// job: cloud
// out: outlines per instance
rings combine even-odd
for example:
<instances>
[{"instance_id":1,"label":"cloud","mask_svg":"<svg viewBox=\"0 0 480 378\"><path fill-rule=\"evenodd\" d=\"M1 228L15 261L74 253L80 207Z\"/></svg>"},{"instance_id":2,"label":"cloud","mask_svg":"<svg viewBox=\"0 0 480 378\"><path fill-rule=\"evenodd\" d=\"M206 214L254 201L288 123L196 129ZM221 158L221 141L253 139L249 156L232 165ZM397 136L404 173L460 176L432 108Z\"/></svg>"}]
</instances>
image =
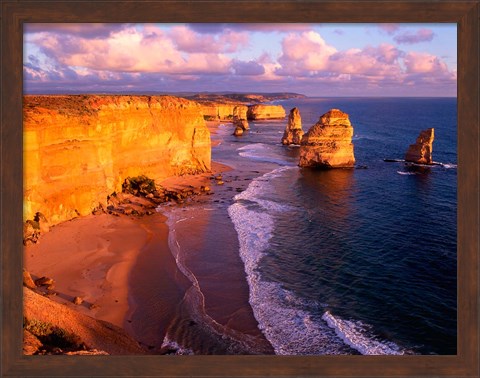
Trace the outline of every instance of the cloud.
<instances>
[{"instance_id":1,"label":"cloud","mask_svg":"<svg viewBox=\"0 0 480 378\"><path fill-rule=\"evenodd\" d=\"M85 38L104 38L110 36L111 34L132 26L132 24L118 24L96 23L90 23L87 25L79 23L49 23L45 24L41 23L26 23L24 26L24 31L26 34L41 33L46 33L65 35L73 35Z\"/></svg>"},{"instance_id":2,"label":"cloud","mask_svg":"<svg viewBox=\"0 0 480 378\"><path fill-rule=\"evenodd\" d=\"M192 53L196 52L211 53L231 53L239 50L248 44L248 35L244 32L237 32L229 30L224 30L220 33L215 35L208 35L197 33L193 30L185 26L175 26L169 34L177 48L181 51Z\"/></svg>"},{"instance_id":3,"label":"cloud","mask_svg":"<svg viewBox=\"0 0 480 378\"><path fill-rule=\"evenodd\" d=\"M405 56L404 61L406 68L406 73L437 73L448 72L447 65L443 62L437 57L428 53L410 52Z\"/></svg>"},{"instance_id":4,"label":"cloud","mask_svg":"<svg viewBox=\"0 0 480 378\"><path fill-rule=\"evenodd\" d=\"M290 23L217 23L213 24L205 23L194 23L192 24L187 24L188 28L200 34L216 34L223 33L227 31L255 32L274 33L281 33L300 32L312 30L314 24ZM315 24L317 27L319 24Z\"/></svg>"},{"instance_id":5,"label":"cloud","mask_svg":"<svg viewBox=\"0 0 480 378\"><path fill-rule=\"evenodd\" d=\"M28 24L25 48L24 77L26 91L45 92L135 92L162 91L166 92L231 90L246 91L281 91L290 90L307 93L370 94L383 95L382 90L391 95L405 87L411 91L415 88L429 94L456 93L456 71L450 70L442 58L425 52L405 52L397 45L385 43L379 45L339 50L307 24L196 24L161 26L154 24L133 25L125 24L96 24L90 29L78 24L55 24L50 28L42 24ZM434 37L425 28L414 32L404 32L395 24L379 24L379 29L406 44ZM268 45L251 46L249 31L268 33L266 38L258 38L277 45L273 50Z\"/></svg>"},{"instance_id":6,"label":"cloud","mask_svg":"<svg viewBox=\"0 0 480 378\"><path fill-rule=\"evenodd\" d=\"M333 54L329 59L328 70L340 74L358 74L374 76L398 76L401 70L398 64L399 57L402 56L402 52L392 45L387 44L383 44L377 47L368 46L363 49L351 49Z\"/></svg>"},{"instance_id":7,"label":"cloud","mask_svg":"<svg viewBox=\"0 0 480 378\"><path fill-rule=\"evenodd\" d=\"M320 34L313 31L309 31L298 34L289 34L282 40L282 53L277 62L282 66L275 71L279 75L297 75L304 76L308 72L323 70L327 67L330 56L337 52L336 48L327 44Z\"/></svg>"},{"instance_id":8,"label":"cloud","mask_svg":"<svg viewBox=\"0 0 480 378\"><path fill-rule=\"evenodd\" d=\"M398 24L388 23L384 23L382 24L378 24L379 29L383 32L389 35L393 35L394 34L398 31L400 27Z\"/></svg>"},{"instance_id":9,"label":"cloud","mask_svg":"<svg viewBox=\"0 0 480 378\"><path fill-rule=\"evenodd\" d=\"M61 64L76 67L83 67L95 70L126 72L154 72L158 71L174 74L197 73L208 73L228 72L231 60L222 54L201 51L189 54L184 53L176 47L175 42L169 34L157 27L151 26L141 31L133 27L128 27L111 33L108 38L100 38L90 39L82 36L57 34L44 32L36 34L29 39L34 42L41 52L51 59ZM228 40L227 45L231 46L237 43L235 36Z\"/></svg>"},{"instance_id":10,"label":"cloud","mask_svg":"<svg viewBox=\"0 0 480 378\"><path fill-rule=\"evenodd\" d=\"M265 69L264 69L263 65L260 64L254 61L245 62L236 60L237 61L233 61L232 68L235 74L238 75L261 75L265 73Z\"/></svg>"},{"instance_id":11,"label":"cloud","mask_svg":"<svg viewBox=\"0 0 480 378\"><path fill-rule=\"evenodd\" d=\"M429 42L434 38L434 34L431 30L427 29L421 29L414 33L407 31L402 33L395 36L394 39L398 44L414 44L424 42Z\"/></svg>"}]
</instances>

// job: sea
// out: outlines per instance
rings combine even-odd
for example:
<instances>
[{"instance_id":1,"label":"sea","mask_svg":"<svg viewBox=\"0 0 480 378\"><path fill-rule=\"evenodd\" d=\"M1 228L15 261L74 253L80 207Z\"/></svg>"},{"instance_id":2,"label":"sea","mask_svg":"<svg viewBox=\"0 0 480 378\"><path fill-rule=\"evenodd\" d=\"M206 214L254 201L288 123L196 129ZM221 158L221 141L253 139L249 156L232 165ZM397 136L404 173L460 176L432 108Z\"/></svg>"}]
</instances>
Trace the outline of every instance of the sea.
<instances>
[{"instance_id":1,"label":"sea","mask_svg":"<svg viewBox=\"0 0 480 378\"><path fill-rule=\"evenodd\" d=\"M228 123L221 125L211 139L218 143L212 150L212 159L230 166L233 170L223 179L249 172L249 178L240 189L230 191L209 210L224 211L223 221L236 231L226 236L218 232L216 237L225 245L232 245L242 264L242 273L248 286L248 301L260 330L278 355L336 355L340 354L389 355L415 354L430 355L456 355L457 348L457 98L302 98L274 102L283 106L287 113L295 106L299 109L305 133L328 110L336 108L348 114L354 130L353 142L356 165L354 169L315 170L298 167L299 146L282 146L281 141L287 120L250 121L250 130L240 137L232 136L233 126ZM403 159L408 146L414 143L420 131L434 127L433 158L439 165L411 168L401 161L385 163L384 159ZM173 210L170 216L170 228L183 219ZM175 240L178 247L183 240Z\"/></svg>"}]
</instances>

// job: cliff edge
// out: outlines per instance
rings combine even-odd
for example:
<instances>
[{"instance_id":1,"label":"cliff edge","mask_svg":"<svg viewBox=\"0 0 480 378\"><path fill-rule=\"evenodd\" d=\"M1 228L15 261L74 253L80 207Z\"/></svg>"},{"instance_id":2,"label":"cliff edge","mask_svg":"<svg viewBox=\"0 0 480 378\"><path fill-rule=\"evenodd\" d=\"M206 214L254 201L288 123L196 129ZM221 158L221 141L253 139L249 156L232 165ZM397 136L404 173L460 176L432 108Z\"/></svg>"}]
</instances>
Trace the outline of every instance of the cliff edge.
<instances>
[{"instance_id":1,"label":"cliff edge","mask_svg":"<svg viewBox=\"0 0 480 378\"><path fill-rule=\"evenodd\" d=\"M159 181L170 176L199 173L209 171L211 166L211 146L210 135L202 115L200 106L196 102L170 96L123 96L72 95L68 96L24 96L24 219L31 219L40 211L48 220L51 225L82 215L90 214L100 204L106 205L107 195L120 191L125 178L143 175Z\"/></svg>"}]
</instances>

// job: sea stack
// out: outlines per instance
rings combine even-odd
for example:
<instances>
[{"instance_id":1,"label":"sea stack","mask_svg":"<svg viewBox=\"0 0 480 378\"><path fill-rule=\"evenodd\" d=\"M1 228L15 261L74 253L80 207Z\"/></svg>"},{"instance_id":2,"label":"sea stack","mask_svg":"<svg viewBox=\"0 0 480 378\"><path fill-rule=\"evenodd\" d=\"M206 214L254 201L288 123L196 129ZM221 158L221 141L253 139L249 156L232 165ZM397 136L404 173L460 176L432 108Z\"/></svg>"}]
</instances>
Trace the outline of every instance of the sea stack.
<instances>
[{"instance_id":1,"label":"sea stack","mask_svg":"<svg viewBox=\"0 0 480 378\"><path fill-rule=\"evenodd\" d=\"M297 107L291 109L289 114L288 123L285 131L282 138L282 145L292 145L290 144L300 145L304 132L302 128L302 123L300 113Z\"/></svg>"},{"instance_id":2,"label":"sea stack","mask_svg":"<svg viewBox=\"0 0 480 378\"><path fill-rule=\"evenodd\" d=\"M416 140L415 144L411 144L408 149L405 156L405 161L420 164L433 164L432 153L432 148L434 137L434 128L430 128L420 132L420 133Z\"/></svg>"},{"instance_id":3,"label":"sea stack","mask_svg":"<svg viewBox=\"0 0 480 378\"><path fill-rule=\"evenodd\" d=\"M244 130L249 130L249 125L247 119L247 106L236 106L233 110L233 124L236 128L241 128L242 130L242 135ZM237 135L236 133L233 135Z\"/></svg>"},{"instance_id":4,"label":"sea stack","mask_svg":"<svg viewBox=\"0 0 480 378\"><path fill-rule=\"evenodd\" d=\"M336 168L351 168L355 165L354 151L354 147L352 143L353 129L347 114L337 109L332 109L321 116L318 122L310 128L301 141L299 166L323 169Z\"/></svg>"}]
</instances>

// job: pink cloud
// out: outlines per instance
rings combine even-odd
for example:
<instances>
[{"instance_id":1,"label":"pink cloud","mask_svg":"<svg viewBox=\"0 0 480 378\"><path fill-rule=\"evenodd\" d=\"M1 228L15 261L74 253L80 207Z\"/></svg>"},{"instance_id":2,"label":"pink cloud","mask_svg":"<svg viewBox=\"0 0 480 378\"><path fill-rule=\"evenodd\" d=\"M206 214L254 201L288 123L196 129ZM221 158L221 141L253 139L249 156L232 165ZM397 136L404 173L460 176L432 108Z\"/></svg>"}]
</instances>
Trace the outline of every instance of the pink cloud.
<instances>
[{"instance_id":1,"label":"pink cloud","mask_svg":"<svg viewBox=\"0 0 480 378\"><path fill-rule=\"evenodd\" d=\"M327 68L329 58L338 51L334 47L327 44L320 34L313 31L309 31L298 34L290 34L285 37L282 42L282 54L278 60L281 68L277 69L277 73L281 75L304 75L308 71L318 71Z\"/></svg>"},{"instance_id":2,"label":"pink cloud","mask_svg":"<svg viewBox=\"0 0 480 378\"><path fill-rule=\"evenodd\" d=\"M141 31L131 27L117 31L102 39L90 39L79 36L68 36L52 33L38 33L31 39L46 55L64 65L84 67L97 70L132 72L151 72L160 71L173 74L194 73L209 73L228 72L231 60L222 54L202 52L187 54L180 52L168 34L159 28L151 26Z\"/></svg>"},{"instance_id":3,"label":"pink cloud","mask_svg":"<svg viewBox=\"0 0 480 378\"><path fill-rule=\"evenodd\" d=\"M388 23L382 23L384 24L379 24L378 26L381 30L389 35L392 35L396 33L399 29L400 28L398 24Z\"/></svg>"},{"instance_id":4,"label":"pink cloud","mask_svg":"<svg viewBox=\"0 0 480 378\"><path fill-rule=\"evenodd\" d=\"M244 32L237 32L229 30L224 31L218 35L197 33L192 29L182 25L173 28L169 34L170 37L177 48L181 51L192 53L198 52L209 53L234 52L247 45L248 43L248 35Z\"/></svg>"},{"instance_id":5,"label":"pink cloud","mask_svg":"<svg viewBox=\"0 0 480 378\"><path fill-rule=\"evenodd\" d=\"M398 62L398 58L403 54L397 48L392 45L387 44L383 44L377 47L368 46L362 50L358 49L352 49L337 53L331 56L328 67L330 71L340 74L360 74L376 76L398 76L401 71Z\"/></svg>"},{"instance_id":6,"label":"pink cloud","mask_svg":"<svg viewBox=\"0 0 480 378\"><path fill-rule=\"evenodd\" d=\"M432 40L434 36L434 34L431 30L427 29L421 29L414 33L406 31L406 32L400 34L395 36L394 39L398 44L412 44L424 42L428 42Z\"/></svg>"},{"instance_id":7,"label":"pink cloud","mask_svg":"<svg viewBox=\"0 0 480 378\"><path fill-rule=\"evenodd\" d=\"M406 68L406 73L433 73L448 72L447 65L443 62L437 57L433 55L425 53L414 52L410 52L405 56L404 61Z\"/></svg>"}]
</instances>

